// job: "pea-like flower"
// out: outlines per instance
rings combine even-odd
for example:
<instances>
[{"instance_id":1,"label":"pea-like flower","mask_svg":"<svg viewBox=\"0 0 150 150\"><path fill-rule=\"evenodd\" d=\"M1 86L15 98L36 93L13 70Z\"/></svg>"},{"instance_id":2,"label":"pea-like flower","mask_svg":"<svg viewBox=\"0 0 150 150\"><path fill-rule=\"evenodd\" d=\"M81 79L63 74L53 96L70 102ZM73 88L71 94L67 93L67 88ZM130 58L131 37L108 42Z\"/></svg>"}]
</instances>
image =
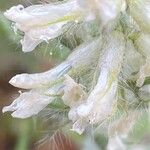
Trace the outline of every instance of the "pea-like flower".
<instances>
[{"instance_id":1,"label":"pea-like flower","mask_svg":"<svg viewBox=\"0 0 150 150\"><path fill-rule=\"evenodd\" d=\"M103 45L102 50L103 48L103 54L99 61L99 68L100 72L99 77L97 83L94 88L89 95L86 100L85 99L82 103L82 100L79 105L75 105L74 109L70 112L72 116L76 116L77 117L72 117L74 121L73 130L81 134L85 129L85 128L88 123L92 124L96 124L101 122L108 118L112 113L115 105L117 93L118 80L118 76L120 72L121 67L123 60L124 51L125 49L124 38L122 34L118 32L115 32L110 35L106 35L106 37L104 38L107 42Z\"/></svg>"},{"instance_id":2,"label":"pea-like flower","mask_svg":"<svg viewBox=\"0 0 150 150\"><path fill-rule=\"evenodd\" d=\"M27 118L37 114L43 109L50 103L51 103L54 98L50 97L38 92L32 91L28 92L25 92L20 94L20 95L17 99L16 98L12 104L3 108L3 113L9 111L13 111L12 116L16 118Z\"/></svg>"},{"instance_id":3,"label":"pea-like flower","mask_svg":"<svg viewBox=\"0 0 150 150\"><path fill-rule=\"evenodd\" d=\"M65 74L67 74L69 71L71 75L72 74L78 74L81 70L83 71L90 67L91 67L92 64L96 64L95 63L99 57L99 47L101 47L102 43L100 39L102 38L97 38L93 40L92 40L87 43L87 42L84 43L75 49L73 53L69 55L69 57L63 62L59 65L48 71L42 73L30 74L23 74L17 75L11 79L9 83L16 87L22 88L25 89L29 89L41 87L44 87L51 84L57 80Z\"/></svg>"},{"instance_id":4,"label":"pea-like flower","mask_svg":"<svg viewBox=\"0 0 150 150\"><path fill-rule=\"evenodd\" d=\"M101 124L107 127L108 145L104 148L110 150L123 149L127 149L127 145L123 140L127 138L130 131L133 127L140 114L142 109L146 110L149 106L150 88L149 82L150 74L150 6L150 0L67 0L62 2L47 4L35 5L25 8L21 5L15 6L6 11L4 14L8 19L14 22L15 28L23 32L24 36L21 42L23 51L26 52L32 51L39 44L44 41L48 42L48 40L61 36L61 38L54 39L60 44L69 49L73 52L62 62L53 68L45 72L30 74L25 73L14 76L9 83L16 87L28 90L28 92L20 93L20 96L16 99L10 105L3 108L3 112L12 111L12 116L19 118L27 118L37 114L42 110L49 105L50 111L55 109L59 112L60 108L65 113L65 117L71 122L72 126L71 130L81 134L92 126L92 129ZM54 108L52 102L57 99L63 107ZM128 116L124 116L124 112L130 112Z\"/></svg>"},{"instance_id":5,"label":"pea-like flower","mask_svg":"<svg viewBox=\"0 0 150 150\"><path fill-rule=\"evenodd\" d=\"M7 18L15 23L16 28L23 32L24 32L24 37L21 41L22 46L22 50L25 52L29 52L35 49L35 47L43 41L47 41L56 37L57 37L62 34L62 29L61 31L62 26L71 21L79 21L79 20L84 18L87 13L83 11L83 9L79 6L77 1L75 0L69 0L69 1L61 3L55 4L35 5L24 8L22 5L14 6L5 12L4 14Z\"/></svg>"},{"instance_id":6,"label":"pea-like flower","mask_svg":"<svg viewBox=\"0 0 150 150\"><path fill-rule=\"evenodd\" d=\"M30 91L29 92L21 93L19 97L9 106L7 106L3 108L3 112L11 111L15 111L12 114L13 117L22 118L27 118L37 114L49 104L57 97L55 96L61 96L63 92L64 93L65 93L62 98L67 106L74 107L74 103L72 99L75 99L81 96L82 97L86 96L81 87L76 84L71 77L70 77L66 75L65 74L69 73L73 75L76 75L78 70L82 69L86 70L91 66L89 65L94 65L91 63L95 63L98 58L97 55L99 51L98 47L101 45L100 39L98 38L99 39L95 39L88 43L84 43L77 48L76 49L66 60L66 61L47 72L34 74L25 74L17 75L10 80L10 82L13 86L25 89L30 89ZM72 87L73 87L72 92L67 91ZM85 55L87 56L87 59L84 59ZM69 100L70 102L65 101L65 99ZM82 64L83 59L86 60Z\"/></svg>"},{"instance_id":7,"label":"pea-like flower","mask_svg":"<svg viewBox=\"0 0 150 150\"><path fill-rule=\"evenodd\" d=\"M70 112L69 110L68 116L69 120L72 120L73 124L74 122L72 129L70 130L77 132L78 134L82 134L85 129L85 128L87 124L84 120L79 120L79 116L80 117L77 112L77 107L81 105L86 100L87 94L83 89L83 87L84 86L80 85L73 80L70 76L66 75L65 77L64 84L65 88L64 86L64 93L62 97L63 102L68 106L70 107Z\"/></svg>"}]
</instances>

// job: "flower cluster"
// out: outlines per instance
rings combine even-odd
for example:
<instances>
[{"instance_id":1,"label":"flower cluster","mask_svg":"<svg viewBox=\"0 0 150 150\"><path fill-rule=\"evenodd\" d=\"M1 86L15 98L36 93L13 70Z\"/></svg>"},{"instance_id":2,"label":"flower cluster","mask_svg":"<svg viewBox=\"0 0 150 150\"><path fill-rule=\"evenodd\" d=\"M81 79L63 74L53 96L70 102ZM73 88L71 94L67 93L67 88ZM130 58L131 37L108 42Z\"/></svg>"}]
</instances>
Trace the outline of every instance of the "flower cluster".
<instances>
[{"instance_id":1,"label":"flower cluster","mask_svg":"<svg viewBox=\"0 0 150 150\"><path fill-rule=\"evenodd\" d=\"M9 111L13 111L12 116L19 118L26 118L39 113L43 109L51 103L56 97L60 97L64 103L69 107L68 117L73 123L72 129L80 134L83 133L88 125L98 125L106 121L106 122L120 109L119 105L121 102L125 106L124 111L129 110L131 113L141 101L149 101L150 91L150 84L146 81L150 76L150 33L150 0L70 0L56 3L30 6L25 8L21 5L15 6L6 11L4 15L15 24L15 28L23 32L24 36L21 42L23 51L28 52L34 50L38 44L44 41L48 42L50 40L61 36L66 39L65 32L71 32L72 29L66 31L64 28L67 29L70 23L74 23L79 28L84 28L83 32L84 36L76 31L73 32L67 37L71 39L72 33L75 37L78 33L80 37L80 41L78 45L72 49L73 51L64 62L44 73L28 74L23 74L17 75L10 80L10 84L19 88L28 89L29 91L24 93L20 93L20 96L9 106L3 108L3 112ZM120 137L122 134L120 130L114 137L110 137L109 143L119 142L124 149L124 144L120 142ZM128 117L124 121L128 123ZM91 24L96 25L91 27ZM135 121L134 117L131 116ZM96 34L94 33L96 29Z\"/></svg>"}]
</instances>

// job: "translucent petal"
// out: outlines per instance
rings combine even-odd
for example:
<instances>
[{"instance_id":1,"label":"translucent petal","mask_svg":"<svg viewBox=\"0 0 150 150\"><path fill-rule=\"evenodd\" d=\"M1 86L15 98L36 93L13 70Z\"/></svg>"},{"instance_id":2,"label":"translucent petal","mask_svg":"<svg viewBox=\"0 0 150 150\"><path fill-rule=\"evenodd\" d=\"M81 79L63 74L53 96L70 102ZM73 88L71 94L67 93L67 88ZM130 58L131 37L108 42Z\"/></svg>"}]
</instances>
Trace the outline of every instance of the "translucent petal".
<instances>
[{"instance_id":1,"label":"translucent petal","mask_svg":"<svg viewBox=\"0 0 150 150\"><path fill-rule=\"evenodd\" d=\"M53 82L58 79L70 69L70 65L65 63L62 63L62 64L58 66L53 69L43 73L29 74L22 74L14 76L9 82L11 84L16 87L27 89L37 88L38 87L42 87L46 86L52 82Z\"/></svg>"},{"instance_id":2,"label":"translucent petal","mask_svg":"<svg viewBox=\"0 0 150 150\"><path fill-rule=\"evenodd\" d=\"M21 5L15 6L6 11L4 14L8 19L14 22L15 22L16 28L24 32L26 37L22 41L21 44L22 42L23 51L28 52L33 50L37 45L43 41L47 41L60 35L62 26L70 21L76 21L81 19L86 14L78 5L77 1L75 0L68 0L70 1L55 4L37 5L30 6L26 8L25 8ZM28 36L29 40L27 42L27 38Z\"/></svg>"},{"instance_id":3,"label":"translucent petal","mask_svg":"<svg viewBox=\"0 0 150 150\"><path fill-rule=\"evenodd\" d=\"M83 120L77 120L73 125L72 129L70 130L74 131L80 135L83 133L87 125L87 123Z\"/></svg>"},{"instance_id":4,"label":"translucent petal","mask_svg":"<svg viewBox=\"0 0 150 150\"><path fill-rule=\"evenodd\" d=\"M147 34L141 33L137 39L136 38L135 43L140 53L146 57L150 57L150 47L149 49L150 45L150 34Z\"/></svg>"},{"instance_id":5,"label":"translucent petal","mask_svg":"<svg viewBox=\"0 0 150 150\"><path fill-rule=\"evenodd\" d=\"M100 21L101 20L103 25L105 25L110 21L115 19L120 12L125 10L126 8L126 1L124 0L81 0L83 1L78 0L80 5L83 7L89 7L90 10L94 12L92 13L96 13L95 15L100 17Z\"/></svg>"},{"instance_id":6,"label":"translucent petal","mask_svg":"<svg viewBox=\"0 0 150 150\"><path fill-rule=\"evenodd\" d=\"M49 97L36 92L30 91L31 92L27 92L20 94L20 96L15 100L14 101L11 105L4 107L2 111L4 112L2 113L9 111L13 111L12 116L16 118L27 118L37 114L51 102L54 99Z\"/></svg>"},{"instance_id":7,"label":"translucent petal","mask_svg":"<svg viewBox=\"0 0 150 150\"><path fill-rule=\"evenodd\" d=\"M36 48L37 46L38 45L43 41L39 40L31 39L29 36L25 35L23 39L21 41L22 47L22 51L25 52L30 52Z\"/></svg>"},{"instance_id":8,"label":"translucent petal","mask_svg":"<svg viewBox=\"0 0 150 150\"><path fill-rule=\"evenodd\" d=\"M92 97L88 96L91 98L92 98L90 103L89 101L89 97L88 99L88 103L82 105L78 107L77 111L79 116L82 118L89 120L89 123L92 124L100 123L109 117L110 117L114 109L115 104L116 100L117 84L117 82L114 82L108 91L102 98L98 98L97 95L97 93L95 93L96 95ZM96 88L93 90L97 90Z\"/></svg>"},{"instance_id":9,"label":"translucent petal","mask_svg":"<svg viewBox=\"0 0 150 150\"><path fill-rule=\"evenodd\" d=\"M107 150L127 150L127 149L126 145L125 145L120 137L116 135L116 136L109 138L108 145L107 146Z\"/></svg>"},{"instance_id":10,"label":"translucent petal","mask_svg":"<svg viewBox=\"0 0 150 150\"><path fill-rule=\"evenodd\" d=\"M140 87L144 84L145 78L150 76L150 58L149 56L146 60L146 62L140 69L139 73L139 77L138 77L136 85L139 87Z\"/></svg>"},{"instance_id":11,"label":"translucent petal","mask_svg":"<svg viewBox=\"0 0 150 150\"><path fill-rule=\"evenodd\" d=\"M68 18L70 13L72 15L78 13L76 12L81 10L78 5L76 1L77 0L70 0L67 2L59 3L55 4L37 5L33 5L26 8L25 9L22 5L14 6L5 12L4 15L10 20L19 24L24 25L27 27L32 27L41 26L61 21L61 20L58 19L65 17L63 16L68 16Z\"/></svg>"},{"instance_id":12,"label":"translucent petal","mask_svg":"<svg viewBox=\"0 0 150 150\"><path fill-rule=\"evenodd\" d=\"M123 58L125 47L125 43L123 35L120 33L115 32L110 35L106 35L106 41L104 47L103 46L104 53L99 63L100 71L99 77L96 85L93 90L90 94L88 98L86 103L79 106L78 111L78 115L83 118L86 118L93 124L103 121L105 119L112 113L113 105L116 99L117 83L118 76L120 72L122 63L123 62Z\"/></svg>"},{"instance_id":13,"label":"translucent petal","mask_svg":"<svg viewBox=\"0 0 150 150\"><path fill-rule=\"evenodd\" d=\"M150 1L148 0L127 0L130 10L130 12L133 17L136 21L140 27L142 31L146 32L150 32Z\"/></svg>"},{"instance_id":14,"label":"translucent petal","mask_svg":"<svg viewBox=\"0 0 150 150\"><path fill-rule=\"evenodd\" d=\"M77 73L78 75L78 70L80 73L81 69L83 71L88 68L92 66L97 60L99 56L99 48L101 47L101 43L100 39L92 40L92 41L88 43L85 43L77 48L67 59L66 61L54 68L48 71L43 73L29 74L23 74L17 75L11 79L9 83L16 87L27 89L35 88L45 86L53 82L58 79L63 75L65 74L71 69L70 75L72 71L72 73Z\"/></svg>"},{"instance_id":15,"label":"translucent petal","mask_svg":"<svg viewBox=\"0 0 150 150\"><path fill-rule=\"evenodd\" d=\"M62 96L62 100L63 100L65 105L70 106L71 108L79 104L85 99L86 95L86 94L82 88L81 85L77 84L70 76L66 75L65 77L64 84L65 85L64 90L64 95Z\"/></svg>"},{"instance_id":16,"label":"translucent petal","mask_svg":"<svg viewBox=\"0 0 150 150\"><path fill-rule=\"evenodd\" d=\"M129 40L128 42L127 40L126 47L126 48L124 60L122 72L124 77L124 79L129 79L133 77L137 74L140 68L144 62L143 56L135 49L133 42Z\"/></svg>"},{"instance_id":17,"label":"translucent petal","mask_svg":"<svg viewBox=\"0 0 150 150\"><path fill-rule=\"evenodd\" d=\"M149 85L145 85L140 88L138 94L141 99L145 101L149 101L150 99L150 85L148 84Z\"/></svg>"},{"instance_id":18,"label":"translucent petal","mask_svg":"<svg viewBox=\"0 0 150 150\"><path fill-rule=\"evenodd\" d=\"M59 24L39 28L31 28L29 31L25 32L25 36L24 36L23 40L21 40L22 47L22 51L25 52L29 52L35 49L37 46L38 45L42 42L44 42L42 41L49 42L47 41L58 36L61 34L61 30L62 26L66 23L64 22L62 23L57 23Z\"/></svg>"}]
</instances>

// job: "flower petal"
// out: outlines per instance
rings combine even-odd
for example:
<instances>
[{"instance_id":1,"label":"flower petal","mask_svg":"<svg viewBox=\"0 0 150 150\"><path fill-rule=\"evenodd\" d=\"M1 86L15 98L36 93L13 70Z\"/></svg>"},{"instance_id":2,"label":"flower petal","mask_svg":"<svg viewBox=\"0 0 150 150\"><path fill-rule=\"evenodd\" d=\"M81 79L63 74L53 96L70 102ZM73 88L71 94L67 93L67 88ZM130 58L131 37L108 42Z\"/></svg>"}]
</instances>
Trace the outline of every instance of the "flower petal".
<instances>
[{"instance_id":1,"label":"flower petal","mask_svg":"<svg viewBox=\"0 0 150 150\"><path fill-rule=\"evenodd\" d=\"M61 3L55 4L39 5L35 5L25 8L21 5L15 6L6 11L4 14L8 19L14 22L15 22L16 28L24 32L26 37L24 37L24 40L20 43L22 43L23 51L28 52L33 50L37 45L43 41L47 41L60 35L62 26L70 21L74 21L78 20L83 17L85 13L84 12L78 5L77 1L75 0L69 0L69 1ZM27 37L29 38L27 41Z\"/></svg>"},{"instance_id":2,"label":"flower petal","mask_svg":"<svg viewBox=\"0 0 150 150\"><path fill-rule=\"evenodd\" d=\"M41 87L46 86L52 82L53 82L63 75L66 72L70 69L70 65L65 63L62 63L62 64L58 66L53 69L43 73L31 74L22 74L14 76L9 82L11 84L16 87L27 89L29 89Z\"/></svg>"},{"instance_id":3,"label":"flower petal","mask_svg":"<svg viewBox=\"0 0 150 150\"><path fill-rule=\"evenodd\" d=\"M23 39L24 40L21 40L22 47L22 51L25 52L30 52L36 48L38 44L39 45L42 41L42 40L31 39L29 36L25 35Z\"/></svg>"},{"instance_id":4,"label":"flower petal","mask_svg":"<svg viewBox=\"0 0 150 150\"><path fill-rule=\"evenodd\" d=\"M150 45L150 34L147 34L141 33L135 41L135 45L136 45L140 53L146 57L150 57L150 47L149 49Z\"/></svg>"},{"instance_id":5,"label":"flower petal","mask_svg":"<svg viewBox=\"0 0 150 150\"><path fill-rule=\"evenodd\" d=\"M133 77L135 74L136 73L138 72L144 61L143 57L135 48L133 42L129 40L128 42L127 40L126 47L126 48L124 60L123 67L122 71L124 79L128 79Z\"/></svg>"},{"instance_id":6,"label":"flower petal","mask_svg":"<svg viewBox=\"0 0 150 150\"><path fill-rule=\"evenodd\" d=\"M62 100L63 100L65 105L70 106L71 108L77 105L83 101L85 99L86 95L86 94L82 88L81 85L77 84L70 76L66 75L65 74L65 79L64 83L65 87L64 88L64 95L62 96Z\"/></svg>"},{"instance_id":7,"label":"flower petal","mask_svg":"<svg viewBox=\"0 0 150 150\"><path fill-rule=\"evenodd\" d=\"M107 150L127 150L127 148L125 144L123 142L121 138L117 135L116 136L109 138L108 145L107 146Z\"/></svg>"},{"instance_id":8,"label":"flower petal","mask_svg":"<svg viewBox=\"0 0 150 150\"><path fill-rule=\"evenodd\" d=\"M80 117L88 120L90 124L95 124L100 123L109 117L110 117L114 109L115 104L116 100L117 84L117 82L114 82L108 91L102 98L96 97L98 95L92 96L94 97L89 97L93 99L90 100L92 101L85 104L83 104L78 107L77 112L79 116ZM89 100L89 98L88 97L88 102ZM96 87L95 90L97 90Z\"/></svg>"},{"instance_id":9,"label":"flower petal","mask_svg":"<svg viewBox=\"0 0 150 150\"><path fill-rule=\"evenodd\" d=\"M80 5L85 8L85 7L89 7L90 10L94 13L94 12L96 13L95 16L99 16L101 21L102 21L102 25L106 25L109 21L114 20L120 12L125 10L126 8L126 1L124 0L81 0L83 1L78 0Z\"/></svg>"},{"instance_id":10,"label":"flower petal","mask_svg":"<svg viewBox=\"0 0 150 150\"><path fill-rule=\"evenodd\" d=\"M130 11L131 14L140 27L142 31L146 32L150 32L150 1L148 0L128 0L128 2L127 0Z\"/></svg>"},{"instance_id":11,"label":"flower petal","mask_svg":"<svg viewBox=\"0 0 150 150\"><path fill-rule=\"evenodd\" d=\"M124 53L125 47L125 43L124 38L122 34L118 32L115 32L110 35L106 35L106 42L103 48L104 52L104 53L100 61L99 67L100 71L99 77L96 85L90 94L88 98L86 103L78 107L78 115L82 118L86 118L93 124L100 122L107 118L112 112L113 105L116 99L116 95L117 87L118 83L117 82L119 73L120 73L121 68L123 60Z\"/></svg>"},{"instance_id":12,"label":"flower petal","mask_svg":"<svg viewBox=\"0 0 150 150\"><path fill-rule=\"evenodd\" d=\"M145 101L149 101L150 99L150 84L146 85L145 85L140 88L138 94L141 99Z\"/></svg>"},{"instance_id":13,"label":"flower petal","mask_svg":"<svg viewBox=\"0 0 150 150\"><path fill-rule=\"evenodd\" d=\"M83 120L77 120L73 125L72 129L71 130L79 134L80 135L83 133L87 125L87 123Z\"/></svg>"},{"instance_id":14,"label":"flower petal","mask_svg":"<svg viewBox=\"0 0 150 150\"><path fill-rule=\"evenodd\" d=\"M150 58L149 56L146 60L146 63L141 67L139 72L139 76L136 83L137 86L140 87L144 84L145 78L150 76L150 60L149 62Z\"/></svg>"},{"instance_id":15,"label":"flower petal","mask_svg":"<svg viewBox=\"0 0 150 150\"><path fill-rule=\"evenodd\" d=\"M53 99L53 98L46 96L36 92L30 91L31 92L27 92L23 93L15 100L14 101L11 105L4 107L2 111L4 112L2 113L9 111L13 111L12 116L16 118L27 118L37 114L50 103Z\"/></svg>"},{"instance_id":16,"label":"flower petal","mask_svg":"<svg viewBox=\"0 0 150 150\"><path fill-rule=\"evenodd\" d=\"M9 83L16 87L27 89L42 87L52 83L53 82L58 79L65 74L70 71L71 71L70 74L78 74L81 70L83 71L92 66L97 61L100 47L101 47L101 43L100 39L95 39L88 43L87 42L83 44L77 48L75 50L67 59L66 61L54 68L48 71L43 73L29 74L23 74L17 75L10 80Z\"/></svg>"},{"instance_id":17,"label":"flower petal","mask_svg":"<svg viewBox=\"0 0 150 150\"><path fill-rule=\"evenodd\" d=\"M67 2L53 4L39 5L33 5L26 8L25 9L22 5L14 6L5 12L4 14L8 19L21 25L25 25L26 27L41 26L53 23L59 22L64 16L68 16L68 17L70 20L69 15L71 15L75 14L79 11L81 11L81 10L76 0L70 0Z\"/></svg>"},{"instance_id":18,"label":"flower petal","mask_svg":"<svg viewBox=\"0 0 150 150\"><path fill-rule=\"evenodd\" d=\"M47 41L58 36L61 34L61 30L60 30L65 23L64 21L63 23L59 23L55 25L52 25L48 27L34 28L31 29L27 32L26 32L23 40L21 40L22 47L22 51L25 52L29 52L35 49L37 45L38 45L43 41L49 42Z\"/></svg>"}]
</instances>

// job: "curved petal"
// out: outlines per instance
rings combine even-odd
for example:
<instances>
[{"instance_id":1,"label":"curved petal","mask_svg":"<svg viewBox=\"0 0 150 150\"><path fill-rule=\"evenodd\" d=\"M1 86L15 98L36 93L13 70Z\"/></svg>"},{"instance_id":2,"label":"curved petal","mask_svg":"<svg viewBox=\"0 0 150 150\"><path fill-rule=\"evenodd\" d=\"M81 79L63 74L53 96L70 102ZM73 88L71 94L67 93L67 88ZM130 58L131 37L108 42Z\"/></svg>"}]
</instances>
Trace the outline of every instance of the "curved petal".
<instances>
[{"instance_id":1,"label":"curved petal","mask_svg":"<svg viewBox=\"0 0 150 150\"><path fill-rule=\"evenodd\" d=\"M109 21L114 20L121 11L125 11L126 7L126 1L124 0L81 0L83 1L79 0L78 0L80 5L81 5L81 7L87 8L87 7L94 13L96 13L95 16L99 16L101 21L102 21L102 25L106 25Z\"/></svg>"},{"instance_id":2,"label":"curved petal","mask_svg":"<svg viewBox=\"0 0 150 150\"><path fill-rule=\"evenodd\" d=\"M28 31L25 34L23 40L21 40L22 47L22 51L25 52L29 52L35 49L40 43L44 41L48 42L48 40L58 37L62 33L61 30L62 26L66 23L64 22L62 23L57 23L59 24L39 28L32 28Z\"/></svg>"},{"instance_id":3,"label":"curved petal","mask_svg":"<svg viewBox=\"0 0 150 150\"><path fill-rule=\"evenodd\" d=\"M123 74L123 78L125 79L129 79L135 76L133 75L138 72L140 69L140 68L144 62L143 56L136 50L132 41L130 40L128 40L126 44L126 48L124 60L122 72Z\"/></svg>"},{"instance_id":4,"label":"curved petal","mask_svg":"<svg viewBox=\"0 0 150 150\"><path fill-rule=\"evenodd\" d=\"M120 72L123 61L124 52L125 48L125 42L124 38L122 34L118 32L115 32L110 35L106 36L106 42L103 48L104 52L104 53L100 61L99 67L100 71L99 77L96 85L90 94L88 98L86 103L79 106L78 111L78 115L82 118L86 118L93 124L100 122L105 119L111 114L113 105L116 99L116 96L118 76Z\"/></svg>"},{"instance_id":5,"label":"curved petal","mask_svg":"<svg viewBox=\"0 0 150 150\"><path fill-rule=\"evenodd\" d=\"M74 107L79 104L85 99L86 95L86 94L82 88L81 85L77 84L70 76L66 75L65 77L64 84L65 88L64 86L64 95L62 97L63 102L64 100L64 104L72 108L73 107Z\"/></svg>"},{"instance_id":6,"label":"curved petal","mask_svg":"<svg viewBox=\"0 0 150 150\"><path fill-rule=\"evenodd\" d=\"M85 120L80 120L80 119L76 121L73 125L72 129L70 130L74 131L80 135L83 133L87 125L87 122L83 121Z\"/></svg>"},{"instance_id":7,"label":"curved petal","mask_svg":"<svg viewBox=\"0 0 150 150\"><path fill-rule=\"evenodd\" d=\"M141 30L145 32L150 32L150 1L148 0L127 0L130 10L130 12L133 17L140 27Z\"/></svg>"},{"instance_id":8,"label":"curved petal","mask_svg":"<svg viewBox=\"0 0 150 150\"><path fill-rule=\"evenodd\" d=\"M150 76L150 58L149 56L146 60L146 62L140 69L138 78L136 84L139 88L140 87L144 84L145 78Z\"/></svg>"},{"instance_id":9,"label":"curved petal","mask_svg":"<svg viewBox=\"0 0 150 150\"><path fill-rule=\"evenodd\" d=\"M11 105L4 107L2 111L4 112L2 113L9 111L13 111L12 116L16 118L27 118L37 114L51 102L54 99L48 96L46 96L36 92L30 91L31 92L27 92L23 93L15 100L14 101Z\"/></svg>"},{"instance_id":10,"label":"curved petal","mask_svg":"<svg viewBox=\"0 0 150 150\"><path fill-rule=\"evenodd\" d=\"M28 52L33 50L37 45L43 41L47 41L60 35L62 26L70 21L76 21L81 19L86 13L79 6L76 0L68 0L70 1L55 4L37 5L35 5L25 8L21 5L15 6L6 11L4 14L8 19L14 22L15 22L16 28L17 28L22 31L25 32L25 36L21 43L22 43L23 51ZM28 36L29 40L26 39Z\"/></svg>"},{"instance_id":11,"label":"curved petal","mask_svg":"<svg viewBox=\"0 0 150 150\"><path fill-rule=\"evenodd\" d=\"M26 73L14 76L9 82L11 84L16 87L22 88L25 89L29 89L41 87L46 86L50 84L61 77L64 74L70 69L71 69L71 68L70 64L64 63L62 63L62 64L58 66L53 69L43 73L30 74L26 74Z\"/></svg>"},{"instance_id":12,"label":"curved petal","mask_svg":"<svg viewBox=\"0 0 150 150\"><path fill-rule=\"evenodd\" d=\"M25 52L30 52L36 48L38 44L39 45L42 41L42 40L31 39L29 36L25 35L23 39L21 41L22 47L22 51Z\"/></svg>"},{"instance_id":13,"label":"curved petal","mask_svg":"<svg viewBox=\"0 0 150 150\"><path fill-rule=\"evenodd\" d=\"M88 68L91 67L91 63L93 66L97 60L99 56L99 50L101 46L101 42L100 39L92 40L92 41L88 43L85 43L80 46L70 55L66 61L54 68L48 71L43 73L29 74L23 74L17 75L10 80L9 83L16 87L27 89L35 88L45 86L53 82L58 79L63 75L69 72L70 69L73 73L77 72L76 73L82 69L82 71L83 71Z\"/></svg>"},{"instance_id":14,"label":"curved petal","mask_svg":"<svg viewBox=\"0 0 150 150\"><path fill-rule=\"evenodd\" d=\"M33 5L26 8L25 9L22 5L14 6L5 12L4 15L10 20L19 24L24 25L27 27L40 26L41 26L53 23L58 21L59 23L59 19L64 17L65 16L69 16L70 14L72 15L76 13L81 10L79 7L77 2L75 1L77 0L70 0L67 2L54 4L38 5Z\"/></svg>"}]
</instances>

